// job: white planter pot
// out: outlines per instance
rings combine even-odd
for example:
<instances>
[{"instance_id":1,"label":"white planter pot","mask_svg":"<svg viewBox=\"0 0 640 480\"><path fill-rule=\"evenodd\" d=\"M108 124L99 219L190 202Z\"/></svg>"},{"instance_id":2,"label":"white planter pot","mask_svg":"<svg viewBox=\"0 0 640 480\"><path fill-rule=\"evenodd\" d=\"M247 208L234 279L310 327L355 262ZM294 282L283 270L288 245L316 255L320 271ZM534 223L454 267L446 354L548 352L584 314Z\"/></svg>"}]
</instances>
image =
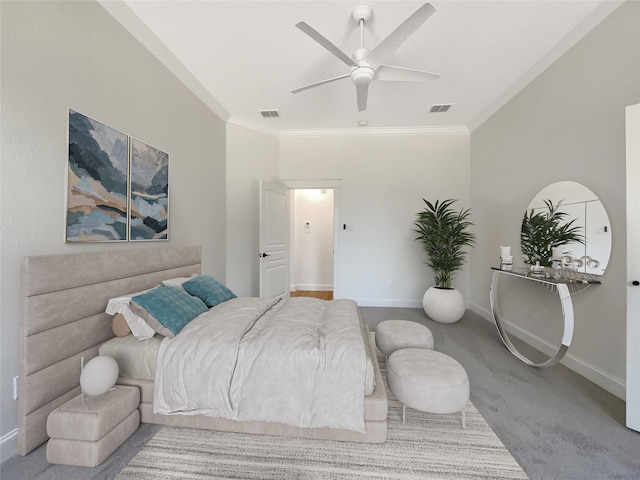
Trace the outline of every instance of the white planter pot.
<instances>
[{"instance_id":1,"label":"white planter pot","mask_svg":"<svg viewBox=\"0 0 640 480\"><path fill-rule=\"evenodd\" d=\"M464 314L466 309L464 299L461 293L455 288L449 289L442 289L434 287L430 287L425 293L423 299L423 307L428 317L433 320L442 323L453 323L461 319Z\"/></svg>"}]
</instances>

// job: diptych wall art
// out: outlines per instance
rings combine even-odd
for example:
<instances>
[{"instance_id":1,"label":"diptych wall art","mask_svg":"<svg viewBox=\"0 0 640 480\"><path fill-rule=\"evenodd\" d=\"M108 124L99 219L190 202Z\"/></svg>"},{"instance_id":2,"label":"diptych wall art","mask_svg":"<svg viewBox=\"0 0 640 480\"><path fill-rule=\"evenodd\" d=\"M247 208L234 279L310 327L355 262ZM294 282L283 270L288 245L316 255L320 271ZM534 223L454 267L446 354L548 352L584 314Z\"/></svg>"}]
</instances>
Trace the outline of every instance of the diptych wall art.
<instances>
[{"instance_id":1,"label":"diptych wall art","mask_svg":"<svg viewBox=\"0 0 640 480\"><path fill-rule=\"evenodd\" d=\"M69 141L66 242L109 242L141 240L168 240L168 154L126 134L77 112L69 110Z\"/></svg>"}]
</instances>

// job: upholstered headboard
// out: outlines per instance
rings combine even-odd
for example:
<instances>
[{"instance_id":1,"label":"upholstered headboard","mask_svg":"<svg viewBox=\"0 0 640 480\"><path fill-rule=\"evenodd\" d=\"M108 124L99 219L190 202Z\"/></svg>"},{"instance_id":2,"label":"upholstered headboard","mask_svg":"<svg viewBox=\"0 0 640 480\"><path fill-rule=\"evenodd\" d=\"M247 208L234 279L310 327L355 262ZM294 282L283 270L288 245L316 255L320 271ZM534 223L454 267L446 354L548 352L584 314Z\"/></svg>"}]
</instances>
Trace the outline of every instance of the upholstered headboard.
<instances>
[{"instance_id":1,"label":"upholstered headboard","mask_svg":"<svg viewBox=\"0 0 640 480\"><path fill-rule=\"evenodd\" d=\"M21 365L19 389L18 448L20 455L25 455L48 439L46 432L46 420L50 412L80 392L79 381L82 356L87 361L98 354L98 347L105 341L114 336L111 326L111 316L104 313L109 298L150 288L169 278L201 273L201 246L187 246L183 247L168 247L72 254L24 257L22 267Z\"/></svg>"}]
</instances>

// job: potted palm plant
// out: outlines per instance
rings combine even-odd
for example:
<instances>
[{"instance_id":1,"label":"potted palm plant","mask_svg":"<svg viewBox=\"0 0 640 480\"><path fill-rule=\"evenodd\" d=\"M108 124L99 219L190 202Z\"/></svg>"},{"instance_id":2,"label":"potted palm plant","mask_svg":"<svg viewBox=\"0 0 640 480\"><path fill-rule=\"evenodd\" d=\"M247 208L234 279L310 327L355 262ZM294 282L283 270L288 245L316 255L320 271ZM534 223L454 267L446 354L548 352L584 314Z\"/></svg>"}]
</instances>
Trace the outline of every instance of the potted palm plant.
<instances>
[{"instance_id":1,"label":"potted palm plant","mask_svg":"<svg viewBox=\"0 0 640 480\"><path fill-rule=\"evenodd\" d=\"M574 225L576 218L564 223L567 213L559 211L561 202L555 204L550 200L544 200L547 209L534 214L534 208L525 212L521 228L521 248L524 262L531 265L538 263L542 266L552 266L552 249L570 243L585 244L585 236L579 232L582 227Z\"/></svg>"},{"instance_id":2,"label":"potted palm plant","mask_svg":"<svg viewBox=\"0 0 640 480\"><path fill-rule=\"evenodd\" d=\"M465 309L465 303L461 293L456 289L452 287L452 281L455 273L462 268L467 259L467 248L475 246L475 234L467 230L474 225L468 220L470 213L469 208L456 211L451 207L457 200L451 199L433 203L423 199L425 205L424 209L416 214L417 218L414 224L414 230L418 235L415 240L421 242L427 255L426 264L433 270L435 285L426 291L423 298L423 306L427 315L433 320L443 323L452 323L458 321L463 316Z\"/></svg>"}]
</instances>

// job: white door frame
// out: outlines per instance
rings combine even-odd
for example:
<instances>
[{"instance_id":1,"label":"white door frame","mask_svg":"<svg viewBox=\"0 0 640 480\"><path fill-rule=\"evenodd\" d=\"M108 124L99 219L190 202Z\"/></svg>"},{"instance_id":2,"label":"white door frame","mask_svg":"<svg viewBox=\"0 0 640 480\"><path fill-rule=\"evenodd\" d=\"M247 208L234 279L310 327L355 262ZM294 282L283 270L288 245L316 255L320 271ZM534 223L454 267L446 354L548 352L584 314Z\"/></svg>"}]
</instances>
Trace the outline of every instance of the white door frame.
<instances>
[{"instance_id":1,"label":"white door frame","mask_svg":"<svg viewBox=\"0 0 640 480\"><path fill-rule=\"evenodd\" d=\"M340 261L339 236L341 231L339 214L340 194L340 189L341 179L283 179L279 181L291 189L332 189L334 193L333 202L333 219L334 225L333 248L334 252L333 259L334 263L333 268L333 298L340 298L340 273L339 269Z\"/></svg>"},{"instance_id":2,"label":"white door frame","mask_svg":"<svg viewBox=\"0 0 640 480\"><path fill-rule=\"evenodd\" d=\"M638 341L640 337L640 286L634 285L633 282L640 282L640 216L637 211L640 206L640 104L626 107L626 158L627 218L627 250L626 254L627 264L627 350L626 377L626 426L640 432L640 347Z\"/></svg>"}]
</instances>

